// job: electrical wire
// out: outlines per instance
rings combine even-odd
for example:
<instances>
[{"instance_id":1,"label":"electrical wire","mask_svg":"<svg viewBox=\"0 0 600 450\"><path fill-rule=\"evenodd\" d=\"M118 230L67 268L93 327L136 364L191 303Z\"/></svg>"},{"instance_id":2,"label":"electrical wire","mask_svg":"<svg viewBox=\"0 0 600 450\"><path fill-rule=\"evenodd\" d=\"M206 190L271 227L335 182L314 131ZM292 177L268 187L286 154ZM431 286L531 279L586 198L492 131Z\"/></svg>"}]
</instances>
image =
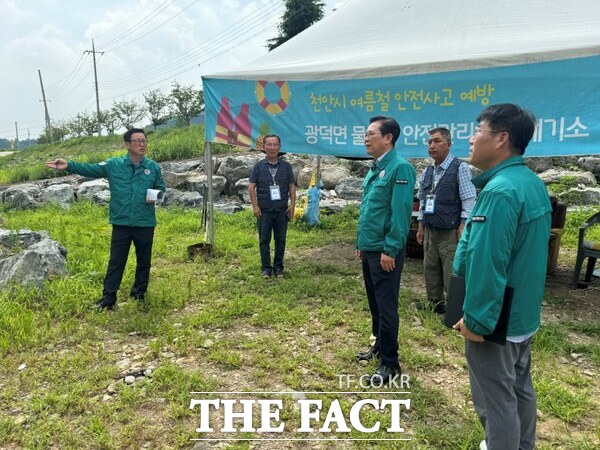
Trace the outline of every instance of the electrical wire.
<instances>
[{"instance_id":1,"label":"electrical wire","mask_svg":"<svg viewBox=\"0 0 600 450\"><path fill-rule=\"evenodd\" d=\"M118 47L114 48L110 48L103 51L106 53L120 49L125 47L152 33L168 23L184 12L199 1L195 0L187 6L181 10L176 14L164 22L145 33L134 39Z\"/></svg>"},{"instance_id":2,"label":"electrical wire","mask_svg":"<svg viewBox=\"0 0 600 450\"><path fill-rule=\"evenodd\" d=\"M113 80L109 80L102 83L102 88L112 90L137 84L174 71L191 63L199 58L204 57L214 51L219 51L221 47L227 45L233 40L253 31L260 25L271 18L283 9L283 4L279 2L270 6L271 9L264 11L260 11L260 14L250 19L245 19L245 26L239 27L233 26L235 31L226 33L222 32L218 34L194 48L182 54L175 58L170 59L148 71L122 78ZM266 31L270 26L265 29Z\"/></svg>"},{"instance_id":3,"label":"electrical wire","mask_svg":"<svg viewBox=\"0 0 600 450\"><path fill-rule=\"evenodd\" d=\"M100 51L104 51L102 47L107 47L116 43L123 39L140 28L153 19L157 16L169 6L177 0L166 0L157 8L151 12L132 27L114 38L104 43L99 46Z\"/></svg>"}]
</instances>

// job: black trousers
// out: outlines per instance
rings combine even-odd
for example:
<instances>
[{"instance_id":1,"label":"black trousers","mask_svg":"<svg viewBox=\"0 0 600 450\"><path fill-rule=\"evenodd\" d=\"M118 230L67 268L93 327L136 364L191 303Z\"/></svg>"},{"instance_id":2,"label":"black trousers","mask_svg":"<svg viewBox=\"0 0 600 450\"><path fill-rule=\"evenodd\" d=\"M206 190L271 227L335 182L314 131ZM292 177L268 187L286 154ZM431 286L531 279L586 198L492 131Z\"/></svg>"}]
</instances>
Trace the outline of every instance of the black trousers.
<instances>
[{"instance_id":1,"label":"black trousers","mask_svg":"<svg viewBox=\"0 0 600 450\"><path fill-rule=\"evenodd\" d=\"M261 216L257 221L257 225L259 236L259 249L260 251L262 271L271 273L272 271L284 270L283 261L285 249L288 220L288 216L287 211L278 211L271 209L261 209ZM270 248L270 243L272 234L274 241L274 256L273 265L271 265Z\"/></svg>"},{"instance_id":2,"label":"black trousers","mask_svg":"<svg viewBox=\"0 0 600 450\"><path fill-rule=\"evenodd\" d=\"M147 290L151 265L151 259L154 231L154 227L131 227L127 226L113 225L109 261L106 274L103 285L103 298L108 302L112 303L116 302L117 292L120 286L127 261L131 243L133 242L136 254L136 265L135 280L130 292L130 296L143 296Z\"/></svg>"},{"instance_id":3,"label":"black trousers","mask_svg":"<svg viewBox=\"0 0 600 450\"><path fill-rule=\"evenodd\" d=\"M398 303L399 288L404 259L404 250L403 248L395 258L395 269L390 272L385 272L380 265L381 252L362 251L362 267L367 297L372 319L372 333L376 338L375 346L379 348L381 362L391 368L399 369L398 350L398 332L399 326Z\"/></svg>"}]
</instances>

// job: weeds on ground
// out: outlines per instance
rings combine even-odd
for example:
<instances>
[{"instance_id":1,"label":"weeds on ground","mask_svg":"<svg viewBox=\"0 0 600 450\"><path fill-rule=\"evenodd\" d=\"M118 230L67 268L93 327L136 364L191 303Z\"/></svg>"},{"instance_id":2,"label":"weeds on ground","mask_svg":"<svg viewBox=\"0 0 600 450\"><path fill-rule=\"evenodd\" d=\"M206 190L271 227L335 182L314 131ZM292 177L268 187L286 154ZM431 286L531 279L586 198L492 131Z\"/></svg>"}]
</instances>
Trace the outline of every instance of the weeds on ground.
<instances>
[{"instance_id":1,"label":"weeds on ground","mask_svg":"<svg viewBox=\"0 0 600 450\"><path fill-rule=\"evenodd\" d=\"M106 209L81 201L66 211L50 205L35 211L5 211L4 228L45 229L67 249L69 276L49 281L41 291L16 287L0 292L0 446L32 448L165 448L189 448L198 423L198 412L189 408L193 391L363 391L361 385L341 386L340 376L350 375L356 379L375 370L375 361L363 366L354 362L355 352L368 346L371 324L358 262L352 260L357 208L348 208L339 215L322 218L322 227L314 228L292 221L287 241L287 277L265 281L261 278L255 222L250 211L230 215L216 214L216 258L188 260L186 247L203 239L198 232L198 211L181 209L159 209L147 308L141 308L126 295L135 275L132 250L114 313L92 313L87 309L99 296L109 249L110 232ZM400 301L400 355L404 373L410 375L411 410L402 410L402 424L410 441L363 441L325 443L322 448L373 448L373 442L380 448L433 449L476 449L483 435L470 403L467 375L460 337L444 328L434 313L417 311L413 303L423 297L404 281ZM534 376L542 418L563 426L565 431L539 448L591 448L598 443L598 429L587 425L598 422L597 382L570 365L558 364L558 358L569 358L572 352L583 354L595 372L599 368L598 325L583 321L566 321L560 325L545 324L534 339ZM389 414L366 408L363 413L365 427L380 421L381 429L369 437L388 439ZM363 394L317 395L327 406L337 399L347 419L351 405ZM152 373L126 385L122 377L133 368L154 369ZM298 410L285 406L281 418L293 423L298 420ZM363 438L359 432L332 432L337 437ZM584 334L590 343L574 342L568 332ZM420 268L409 260L405 272L419 275ZM401 399L405 394L385 388L386 395ZM227 437L258 437L254 434L239 433ZM286 430L283 437L298 437L298 433ZM229 448L250 448L246 441Z\"/></svg>"}]
</instances>

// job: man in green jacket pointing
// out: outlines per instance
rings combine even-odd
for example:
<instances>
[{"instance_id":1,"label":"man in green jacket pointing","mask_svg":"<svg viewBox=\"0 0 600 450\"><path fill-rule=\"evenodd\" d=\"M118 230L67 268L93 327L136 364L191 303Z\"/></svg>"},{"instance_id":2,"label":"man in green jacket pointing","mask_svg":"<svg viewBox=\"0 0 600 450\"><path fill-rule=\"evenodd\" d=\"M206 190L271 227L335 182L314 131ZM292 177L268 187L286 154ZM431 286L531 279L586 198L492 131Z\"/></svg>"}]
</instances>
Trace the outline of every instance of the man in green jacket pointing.
<instances>
[{"instance_id":1,"label":"man in green jacket pointing","mask_svg":"<svg viewBox=\"0 0 600 450\"><path fill-rule=\"evenodd\" d=\"M398 330L399 326L398 305L399 286L404 260L405 246L409 232L416 174L414 168L395 150L395 144L400 134L400 127L397 121L390 117L376 116L371 119L364 138L367 153L373 157L372 166L363 183L364 192L360 207L357 231L356 254L362 261L362 268L367 297L372 319L372 333L377 339L370 349L357 355L357 360L367 360L379 357L379 366L376 372L371 378L371 384L375 387L380 387L400 375L400 367L398 357Z\"/></svg>"},{"instance_id":2,"label":"man in green jacket pointing","mask_svg":"<svg viewBox=\"0 0 600 450\"><path fill-rule=\"evenodd\" d=\"M135 247L137 263L134 282L129 295L142 303L148 286L154 231L156 225L155 202L148 190L166 191L160 167L155 161L145 157L147 149L147 140L144 130L135 128L127 131L123 137L128 152L125 156L113 158L94 164L79 163L57 159L46 163L47 167L93 178L108 178L111 195L109 210L109 222L113 225L109 261L103 285L103 296L96 304L97 309L112 309L116 302L118 288L121 283L132 241Z\"/></svg>"},{"instance_id":3,"label":"man in green jacket pointing","mask_svg":"<svg viewBox=\"0 0 600 450\"><path fill-rule=\"evenodd\" d=\"M541 306L545 283L548 244L551 221L551 205L544 183L524 163L523 154L534 133L535 121L530 113L513 104L490 105L477 118L478 125L470 141L471 147L468 162L484 172L471 179L474 185L482 189L467 221L456 251L453 268L454 273L465 278L465 295L462 319L453 326L466 338L465 351L469 369L471 392L474 406L485 431L485 440L479 447L491 450L529 450L534 448L536 424L536 398L531 379L531 339L540 326ZM506 342L502 345L489 340L499 323L506 332ZM507 325L500 319L503 305L510 306Z\"/></svg>"}]
</instances>

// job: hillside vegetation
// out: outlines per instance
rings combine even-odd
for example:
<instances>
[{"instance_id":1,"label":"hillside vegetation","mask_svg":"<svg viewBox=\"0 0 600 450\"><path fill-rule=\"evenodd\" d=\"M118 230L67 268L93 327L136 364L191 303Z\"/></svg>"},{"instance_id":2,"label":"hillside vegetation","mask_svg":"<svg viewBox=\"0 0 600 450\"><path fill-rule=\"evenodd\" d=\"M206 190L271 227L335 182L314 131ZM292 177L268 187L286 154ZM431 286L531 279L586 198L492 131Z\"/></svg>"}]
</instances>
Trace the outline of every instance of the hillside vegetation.
<instances>
[{"instance_id":1,"label":"hillside vegetation","mask_svg":"<svg viewBox=\"0 0 600 450\"><path fill-rule=\"evenodd\" d=\"M49 178L55 175L53 171L45 167L43 163L48 160L59 158L81 162L98 162L114 156L124 155L125 151L122 135L109 135L111 136L73 138L56 143L36 145L4 157L0 158L0 184L10 184ZM149 143L148 152L149 157L159 162L173 160L198 158L204 155L204 125L193 125L188 127L177 127L162 129L155 131L147 131ZM212 144L213 154L241 150L234 147L221 144Z\"/></svg>"}]
</instances>

